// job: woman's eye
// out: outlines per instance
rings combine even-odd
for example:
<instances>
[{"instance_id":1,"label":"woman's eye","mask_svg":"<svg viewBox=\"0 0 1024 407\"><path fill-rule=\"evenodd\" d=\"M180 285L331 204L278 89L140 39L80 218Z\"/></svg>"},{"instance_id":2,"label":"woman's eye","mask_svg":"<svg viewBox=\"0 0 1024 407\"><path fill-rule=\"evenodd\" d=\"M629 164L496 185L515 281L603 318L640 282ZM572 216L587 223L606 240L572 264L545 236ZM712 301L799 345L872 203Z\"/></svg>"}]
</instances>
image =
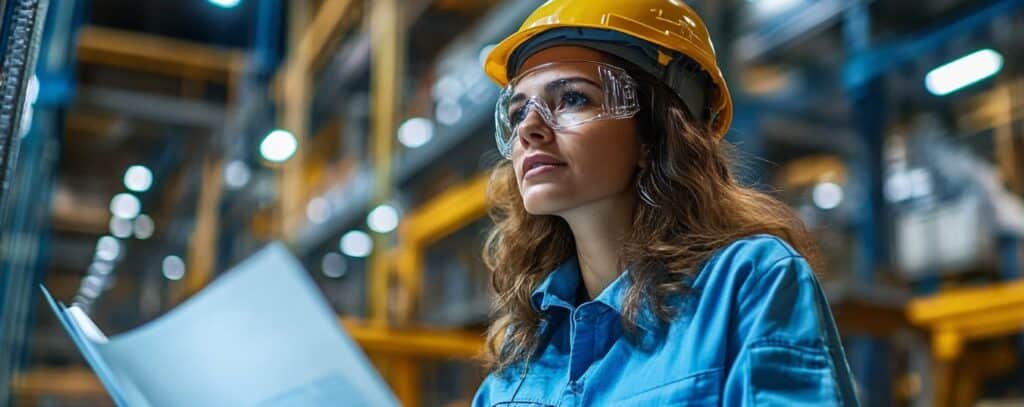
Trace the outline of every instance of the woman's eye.
<instances>
[{"instance_id":1,"label":"woman's eye","mask_svg":"<svg viewBox=\"0 0 1024 407\"><path fill-rule=\"evenodd\" d=\"M513 109L509 114L509 123L511 128L515 128L524 120L526 115L527 110L524 106Z\"/></svg>"},{"instance_id":2,"label":"woman's eye","mask_svg":"<svg viewBox=\"0 0 1024 407\"><path fill-rule=\"evenodd\" d=\"M562 95L560 103L560 107L567 108L571 108L576 107L583 106L588 104L590 100L586 95L580 92L576 91L570 91Z\"/></svg>"}]
</instances>

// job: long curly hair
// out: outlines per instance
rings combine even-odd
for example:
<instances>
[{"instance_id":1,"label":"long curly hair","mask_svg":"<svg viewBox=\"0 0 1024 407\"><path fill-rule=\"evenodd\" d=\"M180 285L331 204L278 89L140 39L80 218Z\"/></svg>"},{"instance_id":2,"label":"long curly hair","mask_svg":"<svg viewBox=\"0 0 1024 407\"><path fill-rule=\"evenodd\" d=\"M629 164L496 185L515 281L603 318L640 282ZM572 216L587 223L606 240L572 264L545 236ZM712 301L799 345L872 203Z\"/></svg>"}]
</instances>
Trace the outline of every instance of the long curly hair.
<instances>
[{"instance_id":1,"label":"long curly hair","mask_svg":"<svg viewBox=\"0 0 1024 407\"><path fill-rule=\"evenodd\" d=\"M754 234L769 233L784 239L815 265L817 260L805 225L786 205L766 194L741 185L735 178L731 167L733 150L731 145L710 135L710 126L692 119L682 101L657 80L626 61L615 62L637 80L642 109L635 117L638 135L650 161L648 168L639 170L635 179L638 197L645 191L634 212L633 229L625 239L620 255L623 264L629 265L631 284L624 298L623 325L628 334L636 333L636 320L646 308L663 323L670 322L676 313L668 300L689 290L682 276L695 275L714 252L734 241ZM540 341L537 334L542 315L531 306L530 295L550 272L575 253L574 237L568 225L562 218L552 215L532 215L525 210L511 162L504 159L493 168L487 191L491 218L495 224L487 236L483 253L484 262L492 272L492 283L496 296L494 311L496 318L487 332L484 359L487 368L498 371L532 357Z\"/></svg>"}]
</instances>

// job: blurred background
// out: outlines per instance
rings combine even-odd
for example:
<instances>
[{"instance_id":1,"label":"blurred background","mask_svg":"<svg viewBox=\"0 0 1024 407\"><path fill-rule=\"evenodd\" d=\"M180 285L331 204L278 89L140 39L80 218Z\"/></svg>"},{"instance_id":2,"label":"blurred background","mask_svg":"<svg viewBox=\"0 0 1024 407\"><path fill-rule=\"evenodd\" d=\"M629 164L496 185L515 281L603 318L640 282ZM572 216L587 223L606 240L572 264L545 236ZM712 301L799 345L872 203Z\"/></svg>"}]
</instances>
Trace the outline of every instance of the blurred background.
<instances>
[{"instance_id":1,"label":"blurred background","mask_svg":"<svg viewBox=\"0 0 1024 407\"><path fill-rule=\"evenodd\" d=\"M124 332L162 315L267 242L281 239L299 256L344 324L406 406L467 406L484 373L475 360L489 316L490 277L480 258L482 236L489 226L483 194L487 169L500 158L494 148L492 112L498 89L482 74L481 58L542 2L535 0L50 0L47 9L37 9L38 63L23 72L21 127L0 146L12 167L6 169L0 264L0 403L21 406L101 406L113 404L40 296L38 284L45 284L61 302L81 304L108 335ZM827 266L820 270L865 406L1024 406L1024 281L1020 281L1024 225L1024 0L691 0L710 28L738 108L729 139L741 152L736 166L744 182L789 202L814 232ZM2 1L6 42L17 35L14 7L39 0Z\"/></svg>"}]
</instances>

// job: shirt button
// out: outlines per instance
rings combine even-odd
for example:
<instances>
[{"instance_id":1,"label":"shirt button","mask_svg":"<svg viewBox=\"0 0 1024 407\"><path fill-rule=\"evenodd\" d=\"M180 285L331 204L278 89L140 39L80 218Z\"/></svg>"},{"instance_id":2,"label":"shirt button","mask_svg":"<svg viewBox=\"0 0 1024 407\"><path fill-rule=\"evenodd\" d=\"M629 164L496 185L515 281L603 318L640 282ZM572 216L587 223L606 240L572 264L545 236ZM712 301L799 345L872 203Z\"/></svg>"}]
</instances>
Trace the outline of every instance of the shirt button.
<instances>
[{"instance_id":1,"label":"shirt button","mask_svg":"<svg viewBox=\"0 0 1024 407\"><path fill-rule=\"evenodd\" d=\"M582 383L578 382L574 382L570 383L570 390L574 393L578 394L582 392L583 388Z\"/></svg>"}]
</instances>

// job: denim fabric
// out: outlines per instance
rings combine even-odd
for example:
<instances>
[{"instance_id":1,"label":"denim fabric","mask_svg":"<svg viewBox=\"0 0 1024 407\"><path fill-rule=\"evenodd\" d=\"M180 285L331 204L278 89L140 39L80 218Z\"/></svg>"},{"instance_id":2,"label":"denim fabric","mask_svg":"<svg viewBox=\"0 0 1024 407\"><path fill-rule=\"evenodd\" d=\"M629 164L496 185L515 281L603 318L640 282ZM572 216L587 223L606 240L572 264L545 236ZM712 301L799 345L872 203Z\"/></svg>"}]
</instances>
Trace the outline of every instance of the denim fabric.
<instances>
[{"instance_id":1,"label":"denim fabric","mask_svg":"<svg viewBox=\"0 0 1024 407\"><path fill-rule=\"evenodd\" d=\"M637 335L632 338L623 331L621 317L624 295L630 284L627 269L596 298L577 305L576 294L581 281L578 260L572 257L554 270L532 294L533 306L545 316L539 333L542 346L538 356L529 362L487 376L474 398L473 406L622 406L637 405L737 406L858 405L849 368L828 304L814 274L806 260L783 241L771 235L756 235L733 243L718 251L689 282L692 290L676 298L679 314L669 323L659 323L648 311L639 317Z\"/></svg>"}]
</instances>

